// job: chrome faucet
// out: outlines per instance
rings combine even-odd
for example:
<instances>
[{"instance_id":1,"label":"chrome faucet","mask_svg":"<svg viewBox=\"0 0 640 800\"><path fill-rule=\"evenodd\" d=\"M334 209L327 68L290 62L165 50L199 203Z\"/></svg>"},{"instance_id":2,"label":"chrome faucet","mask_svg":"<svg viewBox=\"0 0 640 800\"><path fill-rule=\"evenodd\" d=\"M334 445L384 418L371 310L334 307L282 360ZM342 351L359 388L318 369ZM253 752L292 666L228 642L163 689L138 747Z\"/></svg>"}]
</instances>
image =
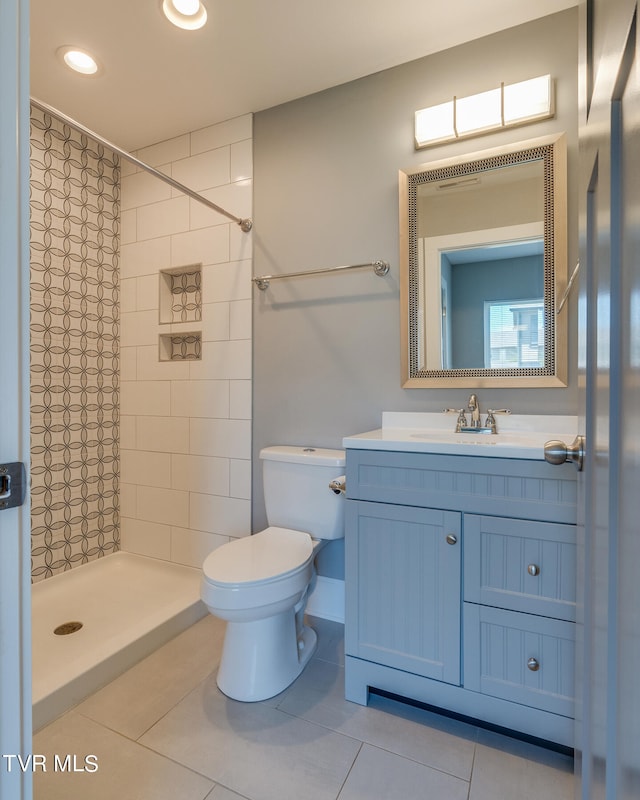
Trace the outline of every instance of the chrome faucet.
<instances>
[{"instance_id":1,"label":"chrome faucet","mask_svg":"<svg viewBox=\"0 0 640 800\"><path fill-rule=\"evenodd\" d=\"M470 413L470 427L475 428L481 428L481 417L478 399L476 394L472 393L469 398L467 407Z\"/></svg>"},{"instance_id":2,"label":"chrome faucet","mask_svg":"<svg viewBox=\"0 0 640 800\"><path fill-rule=\"evenodd\" d=\"M446 413L454 413L458 414L455 430L456 433L472 433L493 434L497 434L497 426L494 414L511 414L510 409L487 409L487 414L484 426L482 425L480 408L477 394L473 393L469 396L467 409L446 408L442 410ZM467 425L466 411L470 412L470 417L469 422Z\"/></svg>"}]
</instances>

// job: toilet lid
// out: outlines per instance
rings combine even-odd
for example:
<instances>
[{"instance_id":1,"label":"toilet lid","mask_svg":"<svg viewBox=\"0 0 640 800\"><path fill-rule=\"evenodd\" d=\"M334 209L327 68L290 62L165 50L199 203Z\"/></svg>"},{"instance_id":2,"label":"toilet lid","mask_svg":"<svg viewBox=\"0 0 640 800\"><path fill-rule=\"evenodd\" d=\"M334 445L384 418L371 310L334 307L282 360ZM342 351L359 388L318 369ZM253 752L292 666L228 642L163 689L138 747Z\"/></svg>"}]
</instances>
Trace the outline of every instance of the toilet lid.
<instances>
[{"instance_id":1,"label":"toilet lid","mask_svg":"<svg viewBox=\"0 0 640 800\"><path fill-rule=\"evenodd\" d=\"M206 579L212 582L230 584L261 582L283 575L298 568L309 560L313 552L313 541L310 535L304 532L275 527L270 527L257 534L232 541L213 551L204 561L203 570Z\"/></svg>"}]
</instances>

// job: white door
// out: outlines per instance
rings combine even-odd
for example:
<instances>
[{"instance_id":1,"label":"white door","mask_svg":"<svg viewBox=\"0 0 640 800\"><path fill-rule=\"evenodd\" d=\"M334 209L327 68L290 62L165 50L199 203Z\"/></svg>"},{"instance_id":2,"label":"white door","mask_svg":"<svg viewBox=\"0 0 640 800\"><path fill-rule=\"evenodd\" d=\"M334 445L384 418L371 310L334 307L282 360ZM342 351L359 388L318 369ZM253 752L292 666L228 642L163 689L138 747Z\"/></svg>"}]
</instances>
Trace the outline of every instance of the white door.
<instances>
[{"instance_id":1,"label":"white door","mask_svg":"<svg viewBox=\"0 0 640 800\"><path fill-rule=\"evenodd\" d=\"M28 404L29 396L28 358L28 239L29 235L28 204L28 123L29 119L28 50L28 0L0 0L0 463L28 461L29 453ZM32 797L30 772L23 773L15 756L19 754L24 758L31 753L30 584L30 526L28 504L18 508L0 508L0 800L28 800ZM5 495L14 490L0 474L0 505L8 502Z\"/></svg>"},{"instance_id":2,"label":"white door","mask_svg":"<svg viewBox=\"0 0 640 800\"><path fill-rule=\"evenodd\" d=\"M585 470L581 474L579 596L577 769L579 799L625 800L640 797L640 692L637 687L640 664L640 322L640 61L638 57L637 0L585 0L581 5L580 233L581 237L580 350L579 358L582 429L586 435Z\"/></svg>"}]
</instances>

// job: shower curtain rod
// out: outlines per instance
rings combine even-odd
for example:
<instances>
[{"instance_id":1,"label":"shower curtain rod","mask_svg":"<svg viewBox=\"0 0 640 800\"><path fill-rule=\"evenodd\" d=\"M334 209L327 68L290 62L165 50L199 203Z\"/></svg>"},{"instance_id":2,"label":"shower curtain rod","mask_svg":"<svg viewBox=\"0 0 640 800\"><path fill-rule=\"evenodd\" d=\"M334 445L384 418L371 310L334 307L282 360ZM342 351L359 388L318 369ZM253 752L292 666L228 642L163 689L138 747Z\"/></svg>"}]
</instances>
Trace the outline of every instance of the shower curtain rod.
<instances>
[{"instance_id":1,"label":"shower curtain rod","mask_svg":"<svg viewBox=\"0 0 640 800\"><path fill-rule=\"evenodd\" d=\"M49 114L83 134L84 134L102 144L120 156L200 203L232 220L238 224L243 232L249 232L252 227L252 219L244 219L237 217L171 177L144 162L57 109L31 96L31 103L37 108L44 112Z\"/></svg>"}]
</instances>

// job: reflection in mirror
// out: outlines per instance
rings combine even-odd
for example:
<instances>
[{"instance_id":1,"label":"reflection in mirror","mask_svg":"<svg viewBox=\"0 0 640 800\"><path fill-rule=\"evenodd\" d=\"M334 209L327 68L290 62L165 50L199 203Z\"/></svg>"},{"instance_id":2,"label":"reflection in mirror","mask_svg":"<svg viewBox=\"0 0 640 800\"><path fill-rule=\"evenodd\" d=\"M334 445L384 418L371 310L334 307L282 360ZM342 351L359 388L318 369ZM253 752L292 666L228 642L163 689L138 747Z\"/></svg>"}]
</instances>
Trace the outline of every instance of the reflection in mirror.
<instances>
[{"instance_id":1,"label":"reflection in mirror","mask_svg":"<svg viewBox=\"0 0 640 800\"><path fill-rule=\"evenodd\" d=\"M512 240L485 247L443 249L439 251L439 265L434 266L434 273L440 280L440 295L426 293L424 304L427 317L440 318L440 329L426 339L427 344L432 338L439 351L424 359L426 365L434 369L515 368L544 367L544 336L543 237L539 236L528 240Z\"/></svg>"},{"instance_id":2,"label":"reflection in mirror","mask_svg":"<svg viewBox=\"0 0 640 800\"><path fill-rule=\"evenodd\" d=\"M566 318L555 318L555 300L566 279L566 192L564 136L556 136L431 164L400 172L401 259L403 318L403 386L566 386Z\"/></svg>"}]
</instances>

